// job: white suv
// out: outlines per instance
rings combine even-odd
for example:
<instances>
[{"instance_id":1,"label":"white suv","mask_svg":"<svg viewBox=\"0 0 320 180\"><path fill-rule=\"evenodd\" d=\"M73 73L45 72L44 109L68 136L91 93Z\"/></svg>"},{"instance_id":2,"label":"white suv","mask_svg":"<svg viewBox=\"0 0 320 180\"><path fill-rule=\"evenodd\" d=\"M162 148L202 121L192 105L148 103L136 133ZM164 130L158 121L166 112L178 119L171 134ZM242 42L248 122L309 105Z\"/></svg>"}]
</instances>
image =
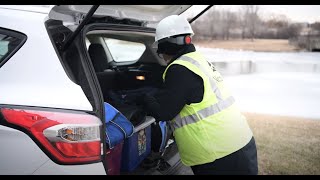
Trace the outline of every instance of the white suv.
<instances>
[{"instance_id":1,"label":"white suv","mask_svg":"<svg viewBox=\"0 0 320 180\"><path fill-rule=\"evenodd\" d=\"M63 5L38 7L30 6L0 6L0 161L0 174L105 174L108 166L106 161L105 124L104 102L111 100L110 92L137 89L143 87L159 87L162 81L161 76L165 66L165 62L157 56L156 52L151 47L154 40L155 26L162 18L172 14L180 14L190 7L177 5L145 6L114 6ZM178 163L173 159L177 153L170 154L172 166Z\"/></svg>"}]
</instances>

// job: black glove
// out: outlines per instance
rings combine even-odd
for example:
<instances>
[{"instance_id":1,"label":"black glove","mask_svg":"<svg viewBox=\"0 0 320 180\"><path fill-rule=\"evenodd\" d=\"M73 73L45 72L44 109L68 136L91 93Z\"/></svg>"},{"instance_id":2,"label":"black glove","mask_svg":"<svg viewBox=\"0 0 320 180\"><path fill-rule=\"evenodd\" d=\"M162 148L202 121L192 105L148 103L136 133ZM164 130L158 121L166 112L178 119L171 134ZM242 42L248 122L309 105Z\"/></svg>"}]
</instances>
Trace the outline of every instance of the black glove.
<instances>
[{"instance_id":1,"label":"black glove","mask_svg":"<svg viewBox=\"0 0 320 180\"><path fill-rule=\"evenodd\" d=\"M144 94L142 95L140 95L136 97L134 102L135 102L136 105L140 107L144 107L145 105L145 101L144 100L146 95Z\"/></svg>"},{"instance_id":2,"label":"black glove","mask_svg":"<svg viewBox=\"0 0 320 180\"><path fill-rule=\"evenodd\" d=\"M118 110L135 126L139 124L145 120L147 113L141 108L137 106L133 105L124 105L118 108Z\"/></svg>"},{"instance_id":3,"label":"black glove","mask_svg":"<svg viewBox=\"0 0 320 180\"><path fill-rule=\"evenodd\" d=\"M147 113L147 114L152 116L157 120L159 118L159 114L161 110L160 105L158 102L156 98L150 95L146 94L146 96L145 94L142 100L143 102L142 107Z\"/></svg>"}]
</instances>

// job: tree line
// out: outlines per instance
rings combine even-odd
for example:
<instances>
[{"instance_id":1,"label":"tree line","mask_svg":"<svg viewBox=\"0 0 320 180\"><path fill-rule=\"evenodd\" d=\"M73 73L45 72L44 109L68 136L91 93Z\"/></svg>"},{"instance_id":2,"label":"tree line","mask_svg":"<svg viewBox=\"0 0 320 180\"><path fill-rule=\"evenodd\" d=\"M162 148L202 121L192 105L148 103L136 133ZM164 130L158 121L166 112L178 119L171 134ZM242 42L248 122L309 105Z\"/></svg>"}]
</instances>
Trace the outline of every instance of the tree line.
<instances>
[{"instance_id":1,"label":"tree line","mask_svg":"<svg viewBox=\"0 0 320 180\"><path fill-rule=\"evenodd\" d=\"M320 21L312 24L302 23L294 23L288 18L284 15L277 15L272 17L267 20L263 20L259 15L260 9L258 5L242 5L238 12L234 12L226 10L219 10L213 7L206 12L203 17L191 24L193 29L195 33L194 39L220 39L224 40L233 39L250 39L252 40L256 38L265 39L286 39L295 38L301 35L304 28L308 27L316 31L320 32Z\"/></svg>"}]
</instances>

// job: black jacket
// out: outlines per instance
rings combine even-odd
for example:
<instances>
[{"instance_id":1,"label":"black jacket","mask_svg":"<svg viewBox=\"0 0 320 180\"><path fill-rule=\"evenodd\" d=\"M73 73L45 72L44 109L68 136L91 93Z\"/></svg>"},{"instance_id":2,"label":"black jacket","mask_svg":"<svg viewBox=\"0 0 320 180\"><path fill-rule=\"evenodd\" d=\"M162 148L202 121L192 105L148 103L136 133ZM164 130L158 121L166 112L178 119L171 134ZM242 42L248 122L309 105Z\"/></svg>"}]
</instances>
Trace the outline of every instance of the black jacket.
<instances>
[{"instance_id":1,"label":"black jacket","mask_svg":"<svg viewBox=\"0 0 320 180\"><path fill-rule=\"evenodd\" d=\"M158 93L153 96L148 95L144 96L143 101L144 108L147 112L149 114L156 118L157 121L169 121L173 119L177 115L178 115L183 108L186 104L197 103L202 101L204 90L202 78L185 67L181 65L174 64L167 70L166 77L165 81L162 88ZM188 53L196 51L194 45L190 44L185 47L182 52L176 55L172 62L181 56Z\"/></svg>"}]
</instances>

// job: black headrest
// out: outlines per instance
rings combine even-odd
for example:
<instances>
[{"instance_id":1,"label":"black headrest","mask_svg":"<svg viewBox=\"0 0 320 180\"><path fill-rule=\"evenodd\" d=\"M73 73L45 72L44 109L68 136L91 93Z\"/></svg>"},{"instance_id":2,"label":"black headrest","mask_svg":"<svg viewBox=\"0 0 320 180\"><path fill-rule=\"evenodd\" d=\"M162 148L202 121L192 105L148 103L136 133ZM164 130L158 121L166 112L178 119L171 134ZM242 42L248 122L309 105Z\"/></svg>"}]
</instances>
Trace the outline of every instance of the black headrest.
<instances>
[{"instance_id":1,"label":"black headrest","mask_svg":"<svg viewBox=\"0 0 320 180\"><path fill-rule=\"evenodd\" d=\"M107 57L104 49L102 45L100 44L90 44L89 48L88 49L89 54L93 64L94 68L96 72L102 72L106 69L107 69L109 65L108 64Z\"/></svg>"}]
</instances>

